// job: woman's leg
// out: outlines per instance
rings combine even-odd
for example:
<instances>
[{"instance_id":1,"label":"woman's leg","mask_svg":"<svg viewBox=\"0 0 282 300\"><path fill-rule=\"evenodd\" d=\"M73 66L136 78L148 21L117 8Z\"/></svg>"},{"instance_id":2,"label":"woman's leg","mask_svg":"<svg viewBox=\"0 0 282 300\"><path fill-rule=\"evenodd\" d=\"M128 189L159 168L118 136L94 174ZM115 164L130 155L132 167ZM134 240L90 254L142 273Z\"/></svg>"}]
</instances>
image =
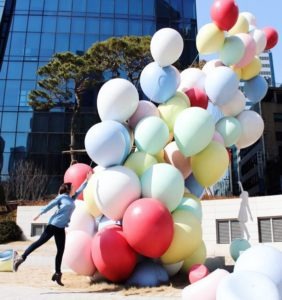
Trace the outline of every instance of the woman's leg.
<instances>
[{"instance_id":1,"label":"woman's leg","mask_svg":"<svg viewBox=\"0 0 282 300\"><path fill-rule=\"evenodd\" d=\"M64 252L65 246L65 229L56 227L55 230L54 236L57 248L57 254L55 260L55 269L56 273L60 274L61 272L61 268L62 260Z\"/></svg>"},{"instance_id":2,"label":"woman's leg","mask_svg":"<svg viewBox=\"0 0 282 300\"><path fill-rule=\"evenodd\" d=\"M22 255L22 258L25 260L28 255L42 245L48 241L54 234L54 226L48 224L46 228L38 240L31 244L25 251Z\"/></svg>"}]
</instances>

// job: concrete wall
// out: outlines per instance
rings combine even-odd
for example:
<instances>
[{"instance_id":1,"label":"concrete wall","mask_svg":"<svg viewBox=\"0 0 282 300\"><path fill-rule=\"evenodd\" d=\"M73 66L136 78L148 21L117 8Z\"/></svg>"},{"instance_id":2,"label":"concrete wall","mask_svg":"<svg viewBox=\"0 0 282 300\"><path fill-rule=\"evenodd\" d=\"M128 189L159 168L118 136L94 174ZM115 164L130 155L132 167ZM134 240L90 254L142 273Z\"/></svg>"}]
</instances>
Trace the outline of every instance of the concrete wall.
<instances>
[{"instance_id":1,"label":"concrete wall","mask_svg":"<svg viewBox=\"0 0 282 300\"><path fill-rule=\"evenodd\" d=\"M206 245L208 257L224 256L227 264L232 264L233 261L229 253L229 244L216 244L216 220L221 219L235 219L237 218L241 200L240 198L235 198L233 199L207 200L201 200L202 205L203 215L202 221L203 239ZM253 218L253 221L248 221L246 225L250 235L250 239L249 241L253 246L259 242L258 229L258 217L267 217L282 216L282 195L277 196L255 197L249 197L249 204ZM36 222L32 221L33 217L39 213L41 207L37 206L19 206L17 214L17 223L21 228L28 239L35 239L38 237L31 237L31 223L47 223L50 217L56 209L50 211L46 214L42 215ZM282 250L282 243L272 243L272 245Z\"/></svg>"}]
</instances>

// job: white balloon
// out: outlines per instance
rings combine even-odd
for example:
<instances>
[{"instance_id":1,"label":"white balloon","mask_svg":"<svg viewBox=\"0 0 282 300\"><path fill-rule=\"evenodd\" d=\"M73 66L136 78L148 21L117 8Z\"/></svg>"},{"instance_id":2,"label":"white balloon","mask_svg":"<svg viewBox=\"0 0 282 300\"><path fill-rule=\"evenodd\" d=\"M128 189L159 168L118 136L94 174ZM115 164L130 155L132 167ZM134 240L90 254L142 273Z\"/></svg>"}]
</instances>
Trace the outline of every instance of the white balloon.
<instances>
[{"instance_id":1,"label":"white balloon","mask_svg":"<svg viewBox=\"0 0 282 300\"><path fill-rule=\"evenodd\" d=\"M273 281L267 276L257 272L251 271L238 271L227 276L221 281L217 289L216 300L263 300L267 298L273 300L279 300L279 293L277 288Z\"/></svg>"},{"instance_id":2,"label":"white balloon","mask_svg":"<svg viewBox=\"0 0 282 300\"><path fill-rule=\"evenodd\" d=\"M263 30L262 30L255 28L248 33L252 36L256 43L256 53L257 55L261 54L264 50L267 42L266 36Z\"/></svg>"},{"instance_id":3,"label":"white balloon","mask_svg":"<svg viewBox=\"0 0 282 300\"><path fill-rule=\"evenodd\" d=\"M282 255L281 251L271 246L265 245L259 244L261 245L256 245L249 248L242 253L238 258L235 264L234 269L234 273L242 271L251 271L260 273L270 278L277 286L281 284L282 280Z\"/></svg>"},{"instance_id":4,"label":"white balloon","mask_svg":"<svg viewBox=\"0 0 282 300\"><path fill-rule=\"evenodd\" d=\"M123 166L117 166L106 169L102 172L98 173L96 177L93 185L94 193L94 198L96 199L96 203L98 207L103 214L110 219L114 220L118 220L122 219L124 212L131 202L139 198L141 194L141 184L138 177L132 170L127 168Z\"/></svg>"},{"instance_id":5,"label":"white balloon","mask_svg":"<svg viewBox=\"0 0 282 300\"><path fill-rule=\"evenodd\" d=\"M247 147L255 143L261 136L263 132L264 128L264 122L260 115L257 113L253 111L243 111L236 117L241 124L242 133L241 134L238 141L237 141L236 145L238 149L242 149Z\"/></svg>"},{"instance_id":6,"label":"white balloon","mask_svg":"<svg viewBox=\"0 0 282 300\"><path fill-rule=\"evenodd\" d=\"M245 17L249 24L250 25L256 26L256 18L252 13L248 12L241 12L240 15L243 15Z\"/></svg>"},{"instance_id":7,"label":"white balloon","mask_svg":"<svg viewBox=\"0 0 282 300\"><path fill-rule=\"evenodd\" d=\"M121 122L124 122L130 118L133 114L137 108L139 100L138 92L136 88L130 81L120 78L116 78L108 81L102 86L98 94L97 101L97 107L99 115L102 121L105 120L113 120Z\"/></svg>"},{"instance_id":8,"label":"white balloon","mask_svg":"<svg viewBox=\"0 0 282 300\"><path fill-rule=\"evenodd\" d=\"M191 88L198 88L202 90L204 90L206 75L203 71L197 68L187 68L180 73L180 84L178 88L178 91L185 91Z\"/></svg>"},{"instance_id":9,"label":"white balloon","mask_svg":"<svg viewBox=\"0 0 282 300\"><path fill-rule=\"evenodd\" d=\"M214 59L212 60L211 60L206 63L202 69L202 71L206 74L207 74L213 70L215 68L220 66L224 66L223 62L219 59Z\"/></svg>"},{"instance_id":10,"label":"white balloon","mask_svg":"<svg viewBox=\"0 0 282 300\"><path fill-rule=\"evenodd\" d=\"M245 109L246 101L246 99L242 91L238 89L236 93L233 96L227 103L220 106L219 107L219 108L223 113L226 116L236 116Z\"/></svg>"},{"instance_id":11,"label":"white balloon","mask_svg":"<svg viewBox=\"0 0 282 300\"><path fill-rule=\"evenodd\" d=\"M172 64L177 61L183 51L184 45L183 39L179 32L171 28L164 28L157 31L153 36L151 40L150 48L152 56L157 63L162 67L168 66Z\"/></svg>"},{"instance_id":12,"label":"white balloon","mask_svg":"<svg viewBox=\"0 0 282 300\"><path fill-rule=\"evenodd\" d=\"M91 236L93 236L95 232L96 228L96 224L95 219L88 211L85 205L84 201L79 200L75 200L75 209L71 217L69 226L67 230L70 231L79 230L84 232Z\"/></svg>"}]
</instances>

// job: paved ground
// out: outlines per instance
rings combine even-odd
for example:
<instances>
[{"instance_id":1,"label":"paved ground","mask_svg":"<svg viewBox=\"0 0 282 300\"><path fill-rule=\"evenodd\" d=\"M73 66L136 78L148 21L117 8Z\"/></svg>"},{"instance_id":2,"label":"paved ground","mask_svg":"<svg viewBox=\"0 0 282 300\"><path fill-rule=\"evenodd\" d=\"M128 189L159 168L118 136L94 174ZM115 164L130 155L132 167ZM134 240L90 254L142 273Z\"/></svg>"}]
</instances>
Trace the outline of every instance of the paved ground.
<instances>
[{"instance_id":1,"label":"paved ground","mask_svg":"<svg viewBox=\"0 0 282 300\"><path fill-rule=\"evenodd\" d=\"M65 299L69 300L78 299L107 300L111 299L116 300L126 299L133 300L164 300L168 299L172 300L181 299L181 294L182 288L176 288L171 286L167 287L148 288L140 289L134 288L127 290L120 286L112 284L90 284L89 278L85 276L78 276L68 269L63 264L63 281L66 285L62 288L50 280L53 271L55 248L54 242L51 241L40 248L33 252L23 265L19 268L18 272L0 272L0 299L7 300L18 300L58 299ZM17 242L8 244L0 245L0 251L11 249L17 250L20 254L31 242Z\"/></svg>"}]
</instances>

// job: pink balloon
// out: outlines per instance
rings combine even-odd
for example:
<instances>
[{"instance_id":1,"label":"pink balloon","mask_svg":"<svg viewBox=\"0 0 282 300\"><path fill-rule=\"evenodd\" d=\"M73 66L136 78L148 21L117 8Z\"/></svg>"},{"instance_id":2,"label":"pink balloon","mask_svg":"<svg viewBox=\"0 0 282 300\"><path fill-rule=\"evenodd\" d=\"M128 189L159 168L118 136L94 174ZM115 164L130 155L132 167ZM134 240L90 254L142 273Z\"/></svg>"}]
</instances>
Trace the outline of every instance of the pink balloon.
<instances>
[{"instance_id":1,"label":"pink balloon","mask_svg":"<svg viewBox=\"0 0 282 300\"><path fill-rule=\"evenodd\" d=\"M189 270L188 274L188 278L190 283L193 283L199 280L200 280L205 277L209 274L209 270L208 269L205 265L201 264L194 264Z\"/></svg>"},{"instance_id":2,"label":"pink balloon","mask_svg":"<svg viewBox=\"0 0 282 300\"><path fill-rule=\"evenodd\" d=\"M139 121L143 118L150 116L159 116L159 112L157 108L152 102L145 100L140 100L138 105L137 109L133 115L129 118L128 123L129 126L134 129Z\"/></svg>"},{"instance_id":3,"label":"pink balloon","mask_svg":"<svg viewBox=\"0 0 282 300\"><path fill-rule=\"evenodd\" d=\"M216 131L215 130L212 140L213 140L223 145L225 145L224 140L220 133Z\"/></svg>"},{"instance_id":4,"label":"pink balloon","mask_svg":"<svg viewBox=\"0 0 282 300\"><path fill-rule=\"evenodd\" d=\"M91 245L92 237L86 233L82 231L75 230L68 232L66 238L66 242L64 255L63 260L66 265L71 269L78 274L87 276L91 276L95 273L96 269L92 259L91 252Z\"/></svg>"},{"instance_id":5,"label":"pink balloon","mask_svg":"<svg viewBox=\"0 0 282 300\"><path fill-rule=\"evenodd\" d=\"M178 169L182 174L184 178L186 178L192 173L191 164L190 158L186 158L179 150L175 141L174 141L170 143L164 148L164 160Z\"/></svg>"},{"instance_id":6,"label":"pink balloon","mask_svg":"<svg viewBox=\"0 0 282 300\"><path fill-rule=\"evenodd\" d=\"M262 29L266 36L267 43L265 49L263 50L268 50L272 48L277 44L278 40L278 33L274 28L270 27L267 27Z\"/></svg>"},{"instance_id":7,"label":"pink balloon","mask_svg":"<svg viewBox=\"0 0 282 300\"><path fill-rule=\"evenodd\" d=\"M125 280L129 278L134 269L137 262L137 255L135 251L130 247L125 237L121 227L117 225L110 225L101 229L93 238L91 247L92 251L92 256L94 263L98 270L104 277L113 282L120 282Z\"/></svg>"},{"instance_id":8,"label":"pink balloon","mask_svg":"<svg viewBox=\"0 0 282 300\"><path fill-rule=\"evenodd\" d=\"M256 43L255 41L250 34L244 33L240 33L235 35L235 36L239 37L242 41L245 47L245 51L243 56L241 59L235 66L236 67L240 68L245 66L249 64L253 59L256 54Z\"/></svg>"},{"instance_id":9,"label":"pink balloon","mask_svg":"<svg viewBox=\"0 0 282 300\"><path fill-rule=\"evenodd\" d=\"M86 178L87 174L89 171L93 172L92 168L88 165L83 163L76 163L68 168L65 173L64 176L64 182L71 182L73 185L75 190L81 185ZM83 199L83 193L81 193L78 197L78 199Z\"/></svg>"}]
</instances>

